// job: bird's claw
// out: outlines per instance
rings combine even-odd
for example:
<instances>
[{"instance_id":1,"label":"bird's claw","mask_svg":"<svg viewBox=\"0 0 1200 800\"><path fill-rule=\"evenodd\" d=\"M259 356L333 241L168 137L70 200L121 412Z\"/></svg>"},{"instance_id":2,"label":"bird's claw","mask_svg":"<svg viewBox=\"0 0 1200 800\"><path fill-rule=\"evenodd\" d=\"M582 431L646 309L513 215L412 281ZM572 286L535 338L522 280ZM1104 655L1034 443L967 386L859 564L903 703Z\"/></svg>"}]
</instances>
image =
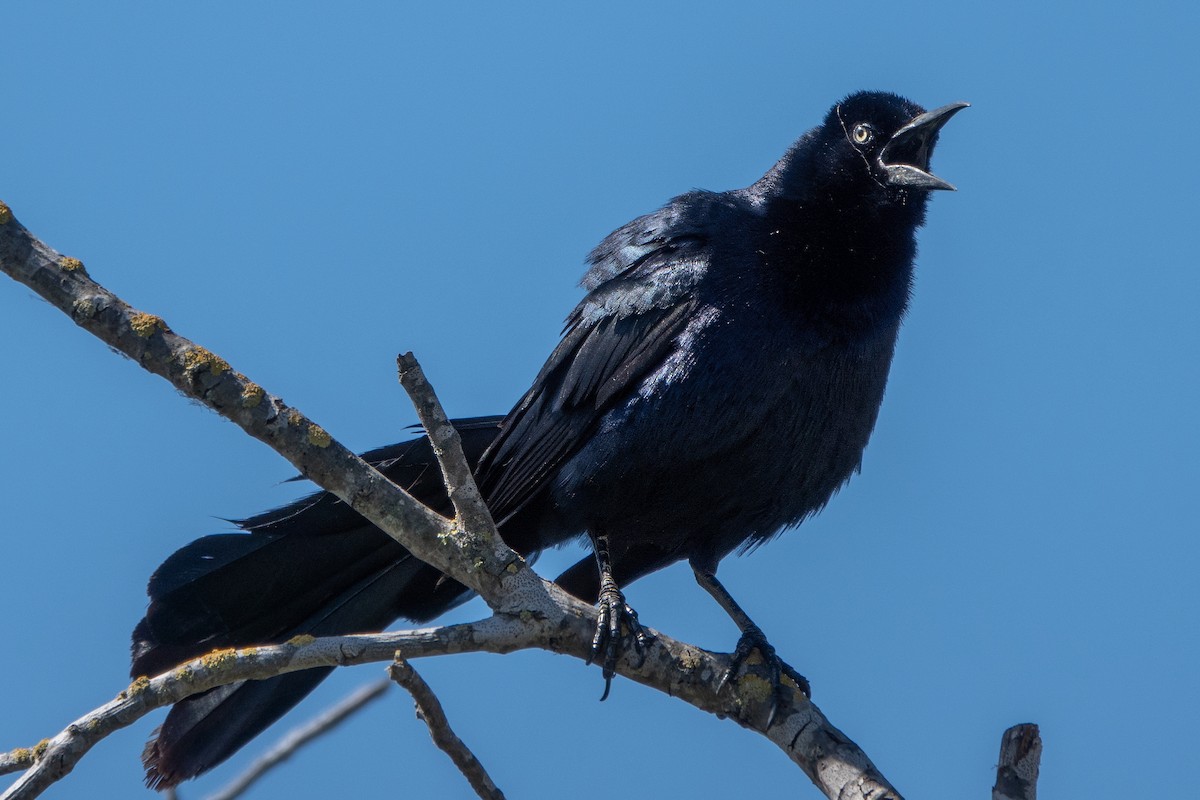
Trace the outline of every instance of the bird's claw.
<instances>
[{"instance_id":1,"label":"bird's claw","mask_svg":"<svg viewBox=\"0 0 1200 800\"><path fill-rule=\"evenodd\" d=\"M808 680L776 654L775 648L769 643L759 628L753 626L743 632L731 657L730 666L717 686L720 692L732 678L739 673L752 652L758 651L769 674L769 679L773 688L771 704L766 725L768 729L773 722L777 711L791 692L783 683L783 677L787 677L806 698L811 699L811 687Z\"/></svg>"},{"instance_id":2,"label":"bird's claw","mask_svg":"<svg viewBox=\"0 0 1200 800\"><path fill-rule=\"evenodd\" d=\"M600 700L604 701L608 697L623 638L622 624L623 622L632 641L635 652L644 660L646 647L653 636L640 625L636 611L627 604L622 593L617 588L606 588L601 592L598 602L598 619L587 664L601 663L606 687Z\"/></svg>"}]
</instances>

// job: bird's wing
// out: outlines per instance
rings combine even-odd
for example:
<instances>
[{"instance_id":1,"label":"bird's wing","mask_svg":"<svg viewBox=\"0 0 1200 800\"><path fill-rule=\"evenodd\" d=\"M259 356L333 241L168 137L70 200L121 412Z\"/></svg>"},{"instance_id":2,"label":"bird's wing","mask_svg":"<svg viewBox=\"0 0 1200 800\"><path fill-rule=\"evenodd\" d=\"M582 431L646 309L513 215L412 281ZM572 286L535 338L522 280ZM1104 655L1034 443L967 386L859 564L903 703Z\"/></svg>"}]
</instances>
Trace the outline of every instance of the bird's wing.
<instances>
[{"instance_id":1,"label":"bird's wing","mask_svg":"<svg viewBox=\"0 0 1200 800\"><path fill-rule=\"evenodd\" d=\"M501 424L501 432L481 461L480 485L495 519L503 523L540 492L561 465L585 443L591 431L608 410L637 390L642 378L661 365L676 348L676 340L694 316L699 303L694 289L708 268L709 249L700 212L683 213L680 206L692 198L686 195L657 213L637 219L610 235L589 257L592 266L582 283L590 292L568 318L562 340L536 378L532 387Z\"/></svg>"}]
</instances>

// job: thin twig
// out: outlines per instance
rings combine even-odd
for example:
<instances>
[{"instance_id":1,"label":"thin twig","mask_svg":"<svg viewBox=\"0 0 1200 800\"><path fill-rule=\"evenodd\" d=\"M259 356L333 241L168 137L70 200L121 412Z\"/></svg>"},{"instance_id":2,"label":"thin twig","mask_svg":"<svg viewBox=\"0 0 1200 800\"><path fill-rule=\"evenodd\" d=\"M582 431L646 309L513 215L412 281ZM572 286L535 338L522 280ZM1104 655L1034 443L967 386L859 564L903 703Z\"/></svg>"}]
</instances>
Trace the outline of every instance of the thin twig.
<instances>
[{"instance_id":1,"label":"thin twig","mask_svg":"<svg viewBox=\"0 0 1200 800\"><path fill-rule=\"evenodd\" d=\"M390 678L407 690L413 697L418 718L425 722L435 744L447 754L482 800L504 800L504 794L494 783L481 763L468 747L453 731L438 699L430 687L408 661L398 658L389 668Z\"/></svg>"},{"instance_id":2,"label":"thin twig","mask_svg":"<svg viewBox=\"0 0 1200 800\"><path fill-rule=\"evenodd\" d=\"M493 593L482 593L482 597L494 611L505 613L528 613L545 600L546 592L555 590L531 570L523 559L503 542L474 479L473 472L463 452L459 433L450 421L415 357L411 352L397 356L398 375L401 384L408 393L429 440L455 513L454 525L472 534L461 538L459 555L470 563L504 565L500 578L502 585Z\"/></svg>"},{"instance_id":3,"label":"thin twig","mask_svg":"<svg viewBox=\"0 0 1200 800\"><path fill-rule=\"evenodd\" d=\"M343 722L386 692L392 682L388 679L383 679L374 683L363 686L316 717L289 732L239 776L216 793L209 796L206 800L233 800L241 795L271 769L287 760L306 744L337 727Z\"/></svg>"},{"instance_id":4,"label":"thin twig","mask_svg":"<svg viewBox=\"0 0 1200 800\"><path fill-rule=\"evenodd\" d=\"M494 538L498 536L494 522L475 482L472 470L462 451L461 438L456 429L450 422L433 388L426 378L420 365L412 353L408 352L397 356L398 375L401 384L408 394L427 434L436 458L442 471L444 481L457 518L463 525L477 534Z\"/></svg>"},{"instance_id":5,"label":"thin twig","mask_svg":"<svg viewBox=\"0 0 1200 800\"><path fill-rule=\"evenodd\" d=\"M39 745L33 748L22 747L0 754L0 775L26 770L36 762L38 749L43 745Z\"/></svg>"},{"instance_id":6,"label":"thin twig","mask_svg":"<svg viewBox=\"0 0 1200 800\"><path fill-rule=\"evenodd\" d=\"M414 355L410 351L396 357L399 381L409 396L427 435L455 513L454 524L472 535L462 537L459 554L470 564L505 564L497 592L480 594L496 613L529 614L545 603L547 592L560 591L536 574L521 557L507 546L499 535L495 523L474 479L473 471L463 452L460 434L449 419ZM490 552L471 552L490 548Z\"/></svg>"},{"instance_id":7,"label":"thin twig","mask_svg":"<svg viewBox=\"0 0 1200 800\"><path fill-rule=\"evenodd\" d=\"M1011 727L1005 731L1002 737L996 782L992 791L993 800L1036 800L1042 743L1038 726L1031 722Z\"/></svg>"},{"instance_id":8,"label":"thin twig","mask_svg":"<svg viewBox=\"0 0 1200 800\"><path fill-rule=\"evenodd\" d=\"M502 653L538 646L537 640L551 635L541 624L531 624L514 617L494 616L479 622L391 633L319 638L299 636L285 644L241 649L219 650L188 662L154 678L140 677L116 698L71 723L62 732L37 747L33 765L0 796L0 800L31 800L70 772L87 751L110 734L133 723L155 709L172 704L194 694L242 680L259 680L295 671L323 666L341 666L393 660L398 652L405 658L479 651Z\"/></svg>"}]
</instances>

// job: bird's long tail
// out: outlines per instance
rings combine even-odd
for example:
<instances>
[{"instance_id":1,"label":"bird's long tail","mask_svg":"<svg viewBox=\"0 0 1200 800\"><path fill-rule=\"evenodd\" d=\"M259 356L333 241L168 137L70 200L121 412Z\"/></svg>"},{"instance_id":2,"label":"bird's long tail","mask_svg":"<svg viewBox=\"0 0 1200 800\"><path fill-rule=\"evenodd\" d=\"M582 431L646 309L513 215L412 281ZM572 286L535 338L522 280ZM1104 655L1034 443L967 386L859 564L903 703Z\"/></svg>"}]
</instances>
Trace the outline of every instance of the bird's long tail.
<instances>
[{"instance_id":1,"label":"bird's long tail","mask_svg":"<svg viewBox=\"0 0 1200 800\"><path fill-rule=\"evenodd\" d=\"M150 579L148 612L134 630L132 676L154 675L216 649L283 642L299 634L330 635L381 630L399 617L425 622L470 597L467 589L416 558L336 498L323 492L239 523L246 533L208 536L191 543L168 558ZM177 703L143 753L148 786L164 789L197 775L223 761L294 706L328 674L330 669L316 669L220 687ZM421 438L364 454L365 458L424 503L443 512L448 506L439 469L426 439ZM468 460L474 465L497 433L501 416L456 421Z\"/></svg>"}]
</instances>

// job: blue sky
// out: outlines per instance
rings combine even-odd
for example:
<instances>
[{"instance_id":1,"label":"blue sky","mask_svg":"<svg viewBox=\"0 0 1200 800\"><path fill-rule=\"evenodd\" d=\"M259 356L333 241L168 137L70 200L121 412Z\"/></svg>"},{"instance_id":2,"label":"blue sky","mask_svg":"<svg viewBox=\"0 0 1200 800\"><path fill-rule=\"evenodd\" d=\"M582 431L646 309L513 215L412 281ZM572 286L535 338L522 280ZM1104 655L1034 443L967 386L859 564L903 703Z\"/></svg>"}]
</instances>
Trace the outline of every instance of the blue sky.
<instances>
[{"instance_id":1,"label":"blue sky","mask_svg":"<svg viewBox=\"0 0 1200 800\"><path fill-rule=\"evenodd\" d=\"M985 796L1003 728L1027 720L1043 726L1043 796L1128 797L1144 793L1147 766L1193 763L1200 715L1196 512L1199 276L1195 257L1197 12L1194 4L969 4L618 3L587 11L565 4L356 4L352 10L303 3L166 5L39 3L6 10L0 64L7 100L0 135L0 195L24 224L137 307L160 315L359 449L399 439L414 417L393 375L396 352L414 350L453 416L505 412L537 372L578 294L583 255L609 230L690 188L726 189L750 184L840 96L863 87L898 91L929 107L963 99L974 104L946 128L933 166L961 191L936 197L922 238L917 289L863 473L818 517L747 558L726 560L720 575L790 662L812 680L816 701L910 798ZM0 419L4 419L0 540L0 749L34 744L125 686L129 631L143 611L145 578L172 550L236 517L291 499L290 467L268 449L102 346L19 285L0 283ZM597 742L612 743L621 796L721 796L730 792L817 791L766 741L623 680L601 705L599 672L568 658L532 653L448 658L419 664L456 726L511 797L602 798ZM343 795L467 796L467 790L398 692L267 779L252 797ZM708 648L730 650L737 631L679 566L634 583L627 594L645 623ZM139 796L139 752L158 716L102 742L49 797ZM344 670L288 720L301 721L383 669ZM231 777L254 751L182 794L199 798ZM553 553L542 561L548 574L577 554Z\"/></svg>"}]
</instances>

